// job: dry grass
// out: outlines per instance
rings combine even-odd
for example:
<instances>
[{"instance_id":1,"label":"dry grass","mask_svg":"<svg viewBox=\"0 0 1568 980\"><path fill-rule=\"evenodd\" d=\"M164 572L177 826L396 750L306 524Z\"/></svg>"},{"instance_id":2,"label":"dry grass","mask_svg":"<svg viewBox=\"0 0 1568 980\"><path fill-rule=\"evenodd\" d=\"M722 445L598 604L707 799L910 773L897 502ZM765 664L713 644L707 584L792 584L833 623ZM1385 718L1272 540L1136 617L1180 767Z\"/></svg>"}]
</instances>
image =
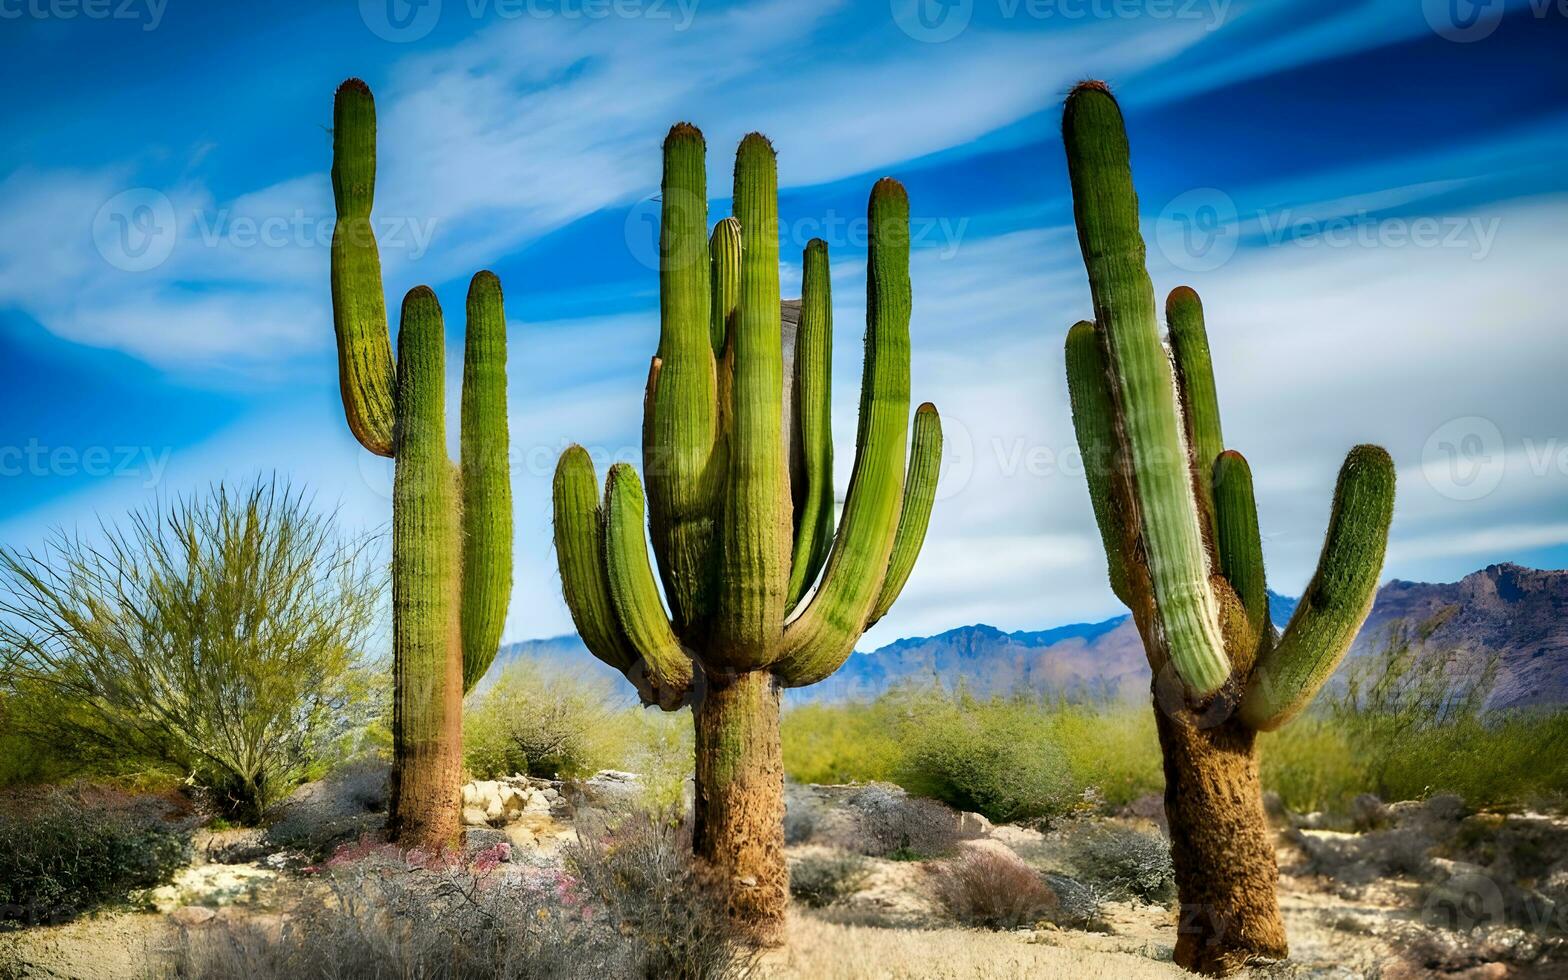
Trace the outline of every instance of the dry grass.
<instances>
[{"instance_id":1,"label":"dry grass","mask_svg":"<svg viewBox=\"0 0 1568 980\"><path fill-rule=\"evenodd\" d=\"M788 948L772 955L761 972L765 980L963 980L980 977L990 980L1036 980L1053 976L1081 980L1132 980L1190 977L1172 964L1157 962L1131 954L1073 949L1030 942L1027 934L1003 934L957 929L914 930L884 929L829 924L809 915L791 914Z\"/></svg>"}]
</instances>

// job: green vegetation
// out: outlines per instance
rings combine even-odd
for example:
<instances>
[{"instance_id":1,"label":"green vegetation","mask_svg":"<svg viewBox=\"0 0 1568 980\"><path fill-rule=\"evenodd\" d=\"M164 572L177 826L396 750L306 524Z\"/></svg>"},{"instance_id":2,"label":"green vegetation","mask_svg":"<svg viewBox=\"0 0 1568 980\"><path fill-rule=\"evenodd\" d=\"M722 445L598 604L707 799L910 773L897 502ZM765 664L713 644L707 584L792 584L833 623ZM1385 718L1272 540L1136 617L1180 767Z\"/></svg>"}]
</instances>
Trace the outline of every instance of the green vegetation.
<instances>
[{"instance_id":1,"label":"green vegetation","mask_svg":"<svg viewBox=\"0 0 1568 980\"><path fill-rule=\"evenodd\" d=\"M59 922L100 906L125 900L130 892L163 884L190 858L184 832L163 819L165 807L156 799L130 797L84 786L9 794L0 804L0 925L11 921L25 926Z\"/></svg>"},{"instance_id":2,"label":"green vegetation","mask_svg":"<svg viewBox=\"0 0 1568 980\"><path fill-rule=\"evenodd\" d=\"M0 551L0 643L15 659L0 678L0 737L6 750L0 777L7 782L32 782L72 775L140 775L165 782L183 779L209 792L224 813L247 823L327 762L359 748L377 713L372 665L360 652L374 622L382 586L371 539L342 539L330 515L315 512L301 492L267 478L239 487L223 486L136 512L120 525L103 525L96 536L58 530L39 552Z\"/></svg>"},{"instance_id":3,"label":"green vegetation","mask_svg":"<svg viewBox=\"0 0 1568 980\"><path fill-rule=\"evenodd\" d=\"M489 668L497 650L512 587L512 516L506 400L506 325L500 281L492 272L480 271L469 284L462 384L460 465L449 460L446 438L444 318L435 294L428 286L416 286L404 296L395 362L391 350L378 247L370 221L375 189L377 138L374 100L366 83L352 78L338 88L334 109L332 184L337 215L332 245L331 288L342 400L348 426L367 451L394 458L392 559L394 700L392 830L407 843L439 849L457 843L461 755L461 698Z\"/></svg>"},{"instance_id":4,"label":"green vegetation","mask_svg":"<svg viewBox=\"0 0 1568 980\"><path fill-rule=\"evenodd\" d=\"M663 812L675 808L682 800L685 780L692 772L692 731L684 719L658 712L647 712L612 690L609 683L534 660L521 659L507 665L492 684L471 695L464 714L464 762L469 778L492 779L520 773L549 778L581 778L607 768L638 773L644 781L646 807Z\"/></svg>"}]
</instances>

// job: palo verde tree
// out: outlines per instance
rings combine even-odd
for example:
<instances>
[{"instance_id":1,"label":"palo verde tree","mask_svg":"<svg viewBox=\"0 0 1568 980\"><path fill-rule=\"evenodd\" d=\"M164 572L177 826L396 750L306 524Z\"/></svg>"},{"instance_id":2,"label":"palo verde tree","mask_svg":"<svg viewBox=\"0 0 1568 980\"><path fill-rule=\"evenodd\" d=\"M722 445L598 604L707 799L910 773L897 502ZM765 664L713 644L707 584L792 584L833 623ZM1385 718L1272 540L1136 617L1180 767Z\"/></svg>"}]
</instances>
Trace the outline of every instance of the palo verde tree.
<instances>
[{"instance_id":1,"label":"palo verde tree","mask_svg":"<svg viewBox=\"0 0 1568 980\"><path fill-rule=\"evenodd\" d=\"M1091 288L1095 321L1077 323L1068 334L1066 360L1073 416L1114 591L1131 610L1155 675L1156 717L1166 776L1165 802L1182 911L1175 961L1186 968L1217 975L1288 952L1277 902L1274 848L1261 800L1255 733L1277 729L1303 708L1342 659L1370 609L1381 568L1393 505L1395 470L1387 452L1370 444L1353 447L1341 468L1320 563L1287 627L1278 636L1270 620L1251 473L1241 454L1225 450L1202 310L1197 294L1182 286L1171 293L1166 305L1170 348L1161 342L1153 287L1146 269L1127 139L1119 106L1102 82L1078 85L1066 101L1063 128L1078 234Z\"/></svg>"},{"instance_id":2,"label":"palo verde tree","mask_svg":"<svg viewBox=\"0 0 1568 980\"><path fill-rule=\"evenodd\" d=\"M314 511L304 493L270 478L236 486L221 485L133 512L123 523L104 522L94 534L57 530L38 551L0 549L0 703L11 709L10 727L62 766L91 773L162 769L210 792L217 805L234 818L251 823L331 752L371 665L363 657L384 585L370 538L341 538L331 515Z\"/></svg>"},{"instance_id":3,"label":"palo verde tree","mask_svg":"<svg viewBox=\"0 0 1568 980\"><path fill-rule=\"evenodd\" d=\"M888 178L877 182L870 195L865 352L856 453L841 520L835 535L830 418L831 310L826 243L816 239L805 248L803 292L797 311L780 301L776 155L766 138L752 133L739 144L734 171L734 214L708 231L705 140L695 127L679 123L665 139L660 240L661 334L649 374L644 409L643 466L647 491L627 463L610 468L601 503L593 464L584 448L573 446L559 460L554 482L555 540L566 601L588 649L631 679L645 702L670 710L692 703L696 738L696 850L733 883L732 913L765 942L778 938L788 898L782 827L783 776L779 726L780 688L813 684L831 675L850 654L861 633L887 611L906 581L926 532L942 448L939 416L929 403L914 413L913 447L905 470L910 421L908 200L902 185ZM662 602L645 543L644 505L665 596Z\"/></svg>"},{"instance_id":4,"label":"palo verde tree","mask_svg":"<svg viewBox=\"0 0 1568 980\"><path fill-rule=\"evenodd\" d=\"M367 451L394 459L392 574L394 671L394 764L389 828L400 843L434 849L455 845L459 831L462 696L489 668L496 654L512 585L512 514L506 405L506 331L500 280L487 270L475 275L469 287L461 405L461 464L452 464L446 447L445 340L441 308L432 289L417 285L403 299L395 362L389 337L377 243L370 223L376 167L375 109L371 91L361 80L349 79L336 91L332 177L337 216L332 248L331 285L343 406L350 429Z\"/></svg>"}]
</instances>

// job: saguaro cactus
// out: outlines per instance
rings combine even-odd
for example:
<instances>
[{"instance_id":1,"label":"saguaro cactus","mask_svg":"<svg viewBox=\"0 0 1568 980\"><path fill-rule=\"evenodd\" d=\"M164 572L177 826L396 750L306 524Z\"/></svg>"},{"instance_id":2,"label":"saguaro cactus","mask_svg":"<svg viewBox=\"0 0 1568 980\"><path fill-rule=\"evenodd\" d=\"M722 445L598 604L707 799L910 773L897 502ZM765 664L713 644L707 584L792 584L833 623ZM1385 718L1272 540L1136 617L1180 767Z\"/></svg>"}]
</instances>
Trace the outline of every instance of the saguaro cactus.
<instances>
[{"instance_id":1,"label":"saguaro cactus","mask_svg":"<svg viewBox=\"0 0 1568 980\"><path fill-rule=\"evenodd\" d=\"M505 382L506 337L501 284L490 271L476 274L469 287L461 411L461 466L454 466L447 455L443 317L434 292L417 286L404 297L395 366L388 333L378 249L370 218L374 190L376 141L374 100L366 84L353 78L339 87L335 98L333 181L337 218L332 248L331 284L342 398L349 427L367 451L394 458L393 521L394 766L390 827L399 842L432 849L455 845L459 828L462 698L494 660L511 590L512 520Z\"/></svg>"},{"instance_id":2,"label":"saguaro cactus","mask_svg":"<svg viewBox=\"0 0 1568 980\"><path fill-rule=\"evenodd\" d=\"M1175 960L1186 968L1219 975L1288 952L1275 892L1278 869L1260 795L1255 734L1278 728L1303 708L1340 661L1369 611L1384 555L1394 496L1394 466L1384 449L1366 444L1351 449L1340 471L1325 543L1315 574L1282 636L1271 625L1250 471L1241 454L1225 450L1200 298L1185 286L1172 291L1166 305L1170 347L1161 344L1120 107L1102 83L1079 85L1067 99L1063 128L1079 237L1092 291L1095 322L1079 322L1068 332L1066 357L1073 416L1114 591L1132 610L1155 676L1156 717L1166 776L1165 802L1182 910Z\"/></svg>"},{"instance_id":3,"label":"saguaro cactus","mask_svg":"<svg viewBox=\"0 0 1568 980\"><path fill-rule=\"evenodd\" d=\"M584 641L595 655L625 673L647 702L670 710L692 703L696 736L696 849L735 884L733 913L766 942L777 938L787 903L779 716L780 688L818 683L842 665L865 628L886 613L908 577L930 518L941 448L940 418L929 403L915 413L912 455L905 473L909 420L908 201L902 185L884 178L871 190L865 353L856 453L841 521L834 535L830 410L831 314L826 243L815 239L805 248L803 292L793 333L791 371L785 372L786 320L780 298L776 162L772 145L756 133L740 142L734 170L734 215L708 231L704 138L696 128L680 123L665 139L661 232L661 335L649 374L644 410L643 487L629 464L611 467L600 503L590 455L575 445L560 458L554 481L555 538L565 598ZM660 599L644 538L644 501L668 611Z\"/></svg>"}]
</instances>

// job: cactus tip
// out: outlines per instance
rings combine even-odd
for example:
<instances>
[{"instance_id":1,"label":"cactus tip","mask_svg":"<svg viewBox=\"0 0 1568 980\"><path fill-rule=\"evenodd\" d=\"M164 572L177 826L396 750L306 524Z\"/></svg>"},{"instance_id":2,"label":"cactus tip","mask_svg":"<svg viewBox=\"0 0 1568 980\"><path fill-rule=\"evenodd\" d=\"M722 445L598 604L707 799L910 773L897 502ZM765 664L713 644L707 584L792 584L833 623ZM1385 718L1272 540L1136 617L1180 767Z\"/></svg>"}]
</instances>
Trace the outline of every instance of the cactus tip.
<instances>
[{"instance_id":1,"label":"cactus tip","mask_svg":"<svg viewBox=\"0 0 1568 980\"><path fill-rule=\"evenodd\" d=\"M873 199L879 198L897 200L901 199L907 201L907 192L903 184L893 177L887 176L878 180L874 186L872 192Z\"/></svg>"},{"instance_id":2,"label":"cactus tip","mask_svg":"<svg viewBox=\"0 0 1568 980\"><path fill-rule=\"evenodd\" d=\"M413 303L426 301L433 302L439 302L433 289L427 285L418 285L406 292L403 302L405 307Z\"/></svg>"},{"instance_id":3,"label":"cactus tip","mask_svg":"<svg viewBox=\"0 0 1568 980\"><path fill-rule=\"evenodd\" d=\"M704 143L704 138L700 129L691 123L683 121L675 123L670 129L665 140L665 147L674 142L688 140L694 140L700 143Z\"/></svg>"},{"instance_id":4,"label":"cactus tip","mask_svg":"<svg viewBox=\"0 0 1568 980\"><path fill-rule=\"evenodd\" d=\"M473 276L470 285L470 289L485 288L491 288L500 292L501 286L499 278L493 271L486 269L478 272Z\"/></svg>"},{"instance_id":5,"label":"cactus tip","mask_svg":"<svg viewBox=\"0 0 1568 980\"><path fill-rule=\"evenodd\" d=\"M776 155L776 151L771 142L766 136L759 132L754 131L744 136L738 147L737 154L741 154L751 150L759 149L771 156Z\"/></svg>"},{"instance_id":6,"label":"cactus tip","mask_svg":"<svg viewBox=\"0 0 1568 980\"><path fill-rule=\"evenodd\" d=\"M1105 81L1096 79L1085 79L1074 85L1069 94L1069 100L1083 92L1093 91L1111 95L1110 88Z\"/></svg>"},{"instance_id":7,"label":"cactus tip","mask_svg":"<svg viewBox=\"0 0 1568 980\"><path fill-rule=\"evenodd\" d=\"M1167 300L1167 309L1185 303L1197 303L1201 305L1200 296L1189 286L1181 285L1174 288L1169 294Z\"/></svg>"},{"instance_id":8,"label":"cactus tip","mask_svg":"<svg viewBox=\"0 0 1568 980\"><path fill-rule=\"evenodd\" d=\"M916 415L930 415L939 416L939 413L934 403L928 401L921 404L917 409Z\"/></svg>"},{"instance_id":9,"label":"cactus tip","mask_svg":"<svg viewBox=\"0 0 1568 980\"><path fill-rule=\"evenodd\" d=\"M808 255L819 253L825 254L828 249L828 245L821 237L813 238L806 244L805 253Z\"/></svg>"}]
</instances>

